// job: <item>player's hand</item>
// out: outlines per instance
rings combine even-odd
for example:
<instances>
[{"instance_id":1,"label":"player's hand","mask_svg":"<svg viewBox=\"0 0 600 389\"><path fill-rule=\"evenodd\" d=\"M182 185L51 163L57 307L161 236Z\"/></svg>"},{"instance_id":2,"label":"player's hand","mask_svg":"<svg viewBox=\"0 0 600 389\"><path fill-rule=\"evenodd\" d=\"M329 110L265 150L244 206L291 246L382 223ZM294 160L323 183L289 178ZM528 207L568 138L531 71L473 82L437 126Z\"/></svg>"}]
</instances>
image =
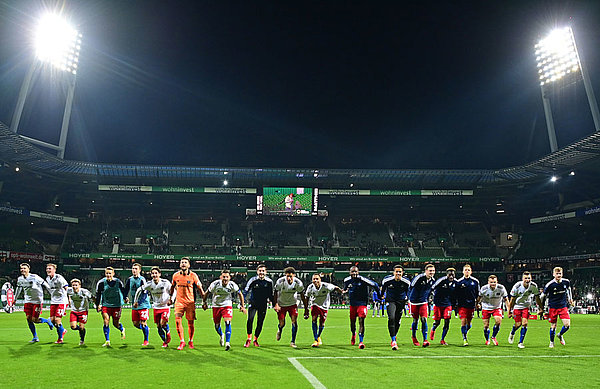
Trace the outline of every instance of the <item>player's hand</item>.
<instances>
[{"instance_id":1,"label":"player's hand","mask_svg":"<svg viewBox=\"0 0 600 389\"><path fill-rule=\"evenodd\" d=\"M513 317L513 312L511 311L508 312L508 317L511 318Z\"/></svg>"},{"instance_id":2,"label":"player's hand","mask_svg":"<svg viewBox=\"0 0 600 389\"><path fill-rule=\"evenodd\" d=\"M124 301L125 303L129 303L130 299L129 301L129 297L125 297Z\"/></svg>"},{"instance_id":3,"label":"player's hand","mask_svg":"<svg viewBox=\"0 0 600 389\"><path fill-rule=\"evenodd\" d=\"M241 308L240 306L240 311L245 314L247 313L247 312L246 308L242 306Z\"/></svg>"},{"instance_id":4,"label":"player's hand","mask_svg":"<svg viewBox=\"0 0 600 389\"><path fill-rule=\"evenodd\" d=\"M97 312L101 312L101 305L98 305L96 308Z\"/></svg>"},{"instance_id":5,"label":"player's hand","mask_svg":"<svg viewBox=\"0 0 600 389\"><path fill-rule=\"evenodd\" d=\"M305 320L309 318L309 314L308 310L305 310L304 314L304 318Z\"/></svg>"},{"instance_id":6,"label":"player's hand","mask_svg":"<svg viewBox=\"0 0 600 389\"><path fill-rule=\"evenodd\" d=\"M203 311L204 310L207 310L208 309L208 305L207 302L204 302L202 306Z\"/></svg>"},{"instance_id":7,"label":"player's hand","mask_svg":"<svg viewBox=\"0 0 600 389\"><path fill-rule=\"evenodd\" d=\"M137 308L138 306L138 302L134 302L132 306L134 307L132 308Z\"/></svg>"},{"instance_id":8,"label":"player's hand","mask_svg":"<svg viewBox=\"0 0 600 389\"><path fill-rule=\"evenodd\" d=\"M167 303L168 306L169 304L169 306L173 304L173 302L170 298Z\"/></svg>"},{"instance_id":9,"label":"player's hand","mask_svg":"<svg viewBox=\"0 0 600 389\"><path fill-rule=\"evenodd\" d=\"M273 309L277 312L279 312L281 308L280 308L279 304L276 304Z\"/></svg>"}]
</instances>

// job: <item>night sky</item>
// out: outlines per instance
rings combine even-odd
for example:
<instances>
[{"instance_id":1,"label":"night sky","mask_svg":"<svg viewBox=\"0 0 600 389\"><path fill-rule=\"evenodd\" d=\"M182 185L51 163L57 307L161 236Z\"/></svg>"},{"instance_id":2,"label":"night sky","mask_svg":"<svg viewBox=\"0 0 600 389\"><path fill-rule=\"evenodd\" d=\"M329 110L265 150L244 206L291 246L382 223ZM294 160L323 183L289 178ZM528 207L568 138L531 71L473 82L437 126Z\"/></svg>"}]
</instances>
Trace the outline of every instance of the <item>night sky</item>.
<instances>
[{"instance_id":1,"label":"night sky","mask_svg":"<svg viewBox=\"0 0 600 389\"><path fill-rule=\"evenodd\" d=\"M66 1L63 10L84 35L66 158L86 161L228 167L341 168L499 168L522 164L550 153L534 53L534 44L553 27L572 21L579 50L596 92L600 98L600 1L483 1L459 2L341 1L84 1ZM31 29L44 9L55 8L52 1L0 1L0 120L9 126L20 87L32 59ZM20 133L57 143L64 101L58 76L51 71L41 73L26 104ZM595 131L582 82L557 91L551 98L560 148Z\"/></svg>"}]
</instances>

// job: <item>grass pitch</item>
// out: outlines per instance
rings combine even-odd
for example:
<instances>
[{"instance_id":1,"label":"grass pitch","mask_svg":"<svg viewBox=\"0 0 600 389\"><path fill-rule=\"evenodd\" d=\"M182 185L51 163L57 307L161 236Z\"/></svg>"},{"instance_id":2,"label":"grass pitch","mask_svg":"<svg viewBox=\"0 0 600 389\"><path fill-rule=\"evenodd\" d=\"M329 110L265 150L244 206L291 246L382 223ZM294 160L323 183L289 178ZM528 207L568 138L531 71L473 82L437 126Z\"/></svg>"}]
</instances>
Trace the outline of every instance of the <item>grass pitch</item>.
<instances>
[{"instance_id":1,"label":"grass pitch","mask_svg":"<svg viewBox=\"0 0 600 389\"><path fill-rule=\"evenodd\" d=\"M312 336L310 320L300 319L296 350L289 346L291 327L288 321L281 342L275 341L276 315L271 309L267 315L259 347L244 349L246 316L235 311L233 322L232 349L227 353L219 344L209 311L197 310L195 350L176 351L177 339L173 314L170 322L173 341L168 349L163 349L154 324L150 324L150 346L142 349L143 334L132 326L128 309L123 311L123 322L127 332L127 340L121 341L117 330L111 326L112 349L101 348L103 338L101 315L91 311L87 327L86 346L78 346L79 337L76 331L69 331L65 336L65 344L55 345L56 331L51 331L44 325L37 326L40 343L28 344L31 337L23 313L0 314L0 384L1 388L50 387L126 387L201 386L210 385L261 388L268 386L294 388L361 388L375 385L385 387L430 387L443 388L464 387L469 385L507 387L531 386L600 387L600 348L597 342L600 337L600 315L573 315L571 328L565 337L567 343L565 347L556 342L555 349L549 349L548 322L531 320L523 351L506 341L513 321L506 317L498 337L500 346L484 346L481 319L475 318L469 336L470 347L462 347L459 319L453 318L447 340L451 346L439 346L440 327L430 348L414 347L410 340L410 318L404 318L398 335L399 351L390 350L386 318L372 318L370 311L366 321L365 350L349 345L348 311L331 309L323 335L323 345L317 349L311 348Z\"/></svg>"}]
</instances>

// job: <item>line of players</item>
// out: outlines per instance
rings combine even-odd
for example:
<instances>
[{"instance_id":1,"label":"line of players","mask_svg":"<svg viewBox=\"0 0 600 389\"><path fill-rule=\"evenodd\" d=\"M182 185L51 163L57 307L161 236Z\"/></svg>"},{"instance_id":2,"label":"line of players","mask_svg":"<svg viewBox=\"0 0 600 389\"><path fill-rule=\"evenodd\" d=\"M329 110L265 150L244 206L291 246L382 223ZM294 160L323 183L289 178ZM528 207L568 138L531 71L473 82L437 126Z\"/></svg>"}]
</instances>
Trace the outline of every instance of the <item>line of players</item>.
<instances>
[{"instance_id":1,"label":"line of players","mask_svg":"<svg viewBox=\"0 0 600 389\"><path fill-rule=\"evenodd\" d=\"M257 275L249 280L243 290L231 279L229 270L223 270L219 278L211 283L205 292L197 275L191 271L189 258L183 257L180 262L180 270L174 274L171 282L163 278L158 267L151 268L152 280L147 282L141 274L142 267L138 263L132 266L132 275L124 283L115 277L114 268L105 268L105 277L97 282L95 303L97 311L102 313L105 339L104 347L110 347L110 320L125 340L125 329L120 321L122 304L132 301L132 323L143 332L145 346L149 345L149 307L152 298L153 318L165 348L172 340L169 326L170 306L174 305L177 333L180 340L178 350L188 347L193 348L196 314L195 288L202 298L204 311L208 308L207 297L212 295L212 313L215 329L225 350L230 350L231 324L233 313L233 298L238 297L240 310L248 315L246 348L253 344L256 348L270 300L277 314L279 323L276 339L280 340L289 315L291 323L291 347L296 347L298 309L297 298L301 299L305 308L304 318L312 317L313 347L319 347L330 303L330 292L348 293L350 309L351 344L355 346L358 320L358 347L363 350L369 290L373 290L376 296L386 296L389 334L393 351L398 349L396 338L400 326L402 313L407 303L413 320L411 328L413 345L421 346L416 336L420 323L423 339L422 346L427 347L434 338L437 329L444 319L440 344L445 345L453 306L460 318L463 344L468 345L467 337L475 309L482 309L486 345L491 344L498 345L497 336L503 316L502 302L515 322L508 339L512 345L517 330L521 328L518 346L523 349L530 309L534 299L543 313L544 302L540 298L545 296L549 305L550 347L554 347L558 317L562 320L563 326L558 336L560 343L565 345L564 334L570 327L568 304L573 304L569 281L562 277L562 267L553 268L554 277L541 291L531 279L531 274L524 271L522 281L517 282L511 290L510 299L504 286L498 283L496 276L489 276L487 285L480 287L479 281L471 275L471 265L464 265L462 278L456 279L456 269L448 268L445 276L434 280L435 268L432 264L427 265L422 273L409 280L405 277L402 266L396 265L392 274L383 279L381 287L373 281L360 275L357 266L350 267L350 275L344 279L344 289L322 281L319 274L313 274L311 283L306 289L291 267L284 269L285 275L274 282L268 277L265 264L257 267ZM39 342L35 324L42 323L57 330L58 338L55 343L62 343L66 331L61 322L68 305L71 309L70 328L79 332L80 345L84 345L89 306L94 303L91 291L81 287L81 280L72 279L70 288L65 278L56 273L56 264L46 265L47 280L30 273L29 263L21 264L15 299L24 293L24 310L33 339L29 342ZM44 288L51 296L50 319L40 318ZM433 296L434 324L429 334L427 325L428 305L431 294ZM188 321L188 343L184 342L183 315ZM245 306L245 295L249 299L248 312ZM490 318L495 321L490 332ZM254 317L258 322L253 332ZM225 331L220 327L223 320L225 324Z\"/></svg>"}]
</instances>

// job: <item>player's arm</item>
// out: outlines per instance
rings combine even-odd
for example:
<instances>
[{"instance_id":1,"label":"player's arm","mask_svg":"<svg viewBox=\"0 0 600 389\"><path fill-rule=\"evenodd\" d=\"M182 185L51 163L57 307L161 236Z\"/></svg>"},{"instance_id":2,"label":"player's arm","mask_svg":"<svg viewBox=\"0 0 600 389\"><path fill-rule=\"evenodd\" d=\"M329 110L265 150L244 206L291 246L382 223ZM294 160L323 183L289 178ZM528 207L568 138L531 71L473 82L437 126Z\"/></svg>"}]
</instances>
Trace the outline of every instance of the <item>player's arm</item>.
<instances>
[{"instance_id":1,"label":"player's arm","mask_svg":"<svg viewBox=\"0 0 600 389\"><path fill-rule=\"evenodd\" d=\"M509 318L510 316L511 309L510 305L510 302L507 296L504 296L503 300L506 308L509 314ZM512 296L511 299L512 301Z\"/></svg>"},{"instance_id":2,"label":"player's arm","mask_svg":"<svg viewBox=\"0 0 600 389\"><path fill-rule=\"evenodd\" d=\"M246 313L245 302L243 294L241 291L238 291L238 296L240 303L240 311L243 311L241 312Z\"/></svg>"},{"instance_id":3,"label":"player's arm","mask_svg":"<svg viewBox=\"0 0 600 389\"><path fill-rule=\"evenodd\" d=\"M137 308L138 306L138 300L141 295L145 290L145 285L141 285L136 291L133 299L133 303L132 304L133 308Z\"/></svg>"},{"instance_id":4,"label":"player's arm","mask_svg":"<svg viewBox=\"0 0 600 389\"><path fill-rule=\"evenodd\" d=\"M24 290L21 286L17 286L17 287L15 291L14 298L15 304L16 306L16 302L22 292L24 292Z\"/></svg>"},{"instance_id":5,"label":"player's arm","mask_svg":"<svg viewBox=\"0 0 600 389\"><path fill-rule=\"evenodd\" d=\"M96 292L96 299L95 301L96 309L99 313L101 310L101 305L102 293L104 289L104 283L100 281L99 281L97 285Z\"/></svg>"},{"instance_id":6,"label":"player's arm","mask_svg":"<svg viewBox=\"0 0 600 389\"><path fill-rule=\"evenodd\" d=\"M512 294L509 302L507 306L509 318L513 316L513 308L515 304L516 299L515 298Z\"/></svg>"},{"instance_id":7,"label":"player's arm","mask_svg":"<svg viewBox=\"0 0 600 389\"><path fill-rule=\"evenodd\" d=\"M128 278L125 283L124 287L121 289L122 295L123 293L124 301L127 303L129 303L129 295L131 288L131 278Z\"/></svg>"},{"instance_id":8,"label":"player's arm","mask_svg":"<svg viewBox=\"0 0 600 389\"><path fill-rule=\"evenodd\" d=\"M203 290L202 296L203 302L202 306L203 310L209 309L208 308L207 300L210 293L211 295L212 293L212 288L211 290L212 283L207 290L205 294Z\"/></svg>"},{"instance_id":9,"label":"player's arm","mask_svg":"<svg viewBox=\"0 0 600 389\"><path fill-rule=\"evenodd\" d=\"M205 293L205 292L202 286L202 284L198 278L195 284L196 288L200 291L201 295L202 296L204 301L207 301L204 299Z\"/></svg>"},{"instance_id":10,"label":"player's arm","mask_svg":"<svg viewBox=\"0 0 600 389\"><path fill-rule=\"evenodd\" d=\"M176 281L174 277L172 281L169 294L170 296L168 305L172 305L175 300L176 295L177 294L173 292L176 292Z\"/></svg>"},{"instance_id":11,"label":"player's arm","mask_svg":"<svg viewBox=\"0 0 600 389\"><path fill-rule=\"evenodd\" d=\"M277 312L281 311L278 303L278 292L276 287L273 292L273 303L274 301L273 309Z\"/></svg>"},{"instance_id":12,"label":"player's arm","mask_svg":"<svg viewBox=\"0 0 600 389\"><path fill-rule=\"evenodd\" d=\"M541 298L541 295L535 295L535 299L537 304L538 304L539 309L539 313L543 314L544 308L543 302Z\"/></svg>"},{"instance_id":13,"label":"player's arm","mask_svg":"<svg viewBox=\"0 0 600 389\"><path fill-rule=\"evenodd\" d=\"M574 301L572 296L573 296L571 287L569 286L567 290L567 300L568 304L572 307L574 306Z\"/></svg>"}]
</instances>

